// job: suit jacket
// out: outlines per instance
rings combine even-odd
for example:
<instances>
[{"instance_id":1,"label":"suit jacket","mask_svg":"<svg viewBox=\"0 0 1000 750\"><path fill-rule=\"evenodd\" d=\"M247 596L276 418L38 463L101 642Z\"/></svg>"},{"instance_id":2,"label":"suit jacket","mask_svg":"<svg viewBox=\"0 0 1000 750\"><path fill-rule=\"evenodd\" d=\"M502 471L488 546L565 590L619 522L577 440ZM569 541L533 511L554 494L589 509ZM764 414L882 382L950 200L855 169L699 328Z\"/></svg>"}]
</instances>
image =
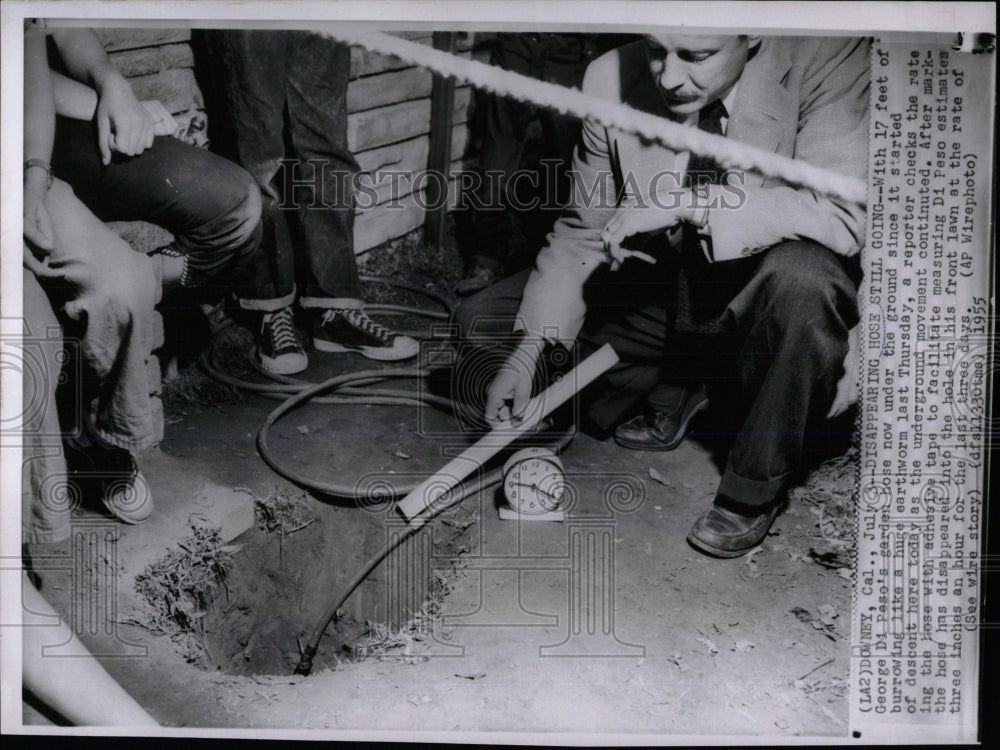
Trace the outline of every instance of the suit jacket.
<instances>
[{"instance_id":1,"label":"suit jacket","mask_svg":"<svg viewBox=\"0 0 1000 750\"><path fill-rule=\"evenodd\" d=\"M865 179L868 151L869 44L866 39L764 37L756 54L745 64L729 115L726 137L860 179ZM592 272L608 260L599 236L616 207L634 191L646 196L650 188L661 191L669 182L656 174L676 169L677 152L634 135L585 122L573 162L573 190L568 204L538 256L519 308L520 325L546 338L572 341L580 331L586 313L582 287ZM807 239L847 256L858 253L863 243L865 207L833 199L749 171L739 188L743 195L738 208L711 208L708 217L716 263L758 252L786 240ZM667 112L648 66L644 40L608 52L588 67L583 85L583 92L667 117ZM711 205L735 204L733 186L710 186Z\"/></svg>"}]
</instances>

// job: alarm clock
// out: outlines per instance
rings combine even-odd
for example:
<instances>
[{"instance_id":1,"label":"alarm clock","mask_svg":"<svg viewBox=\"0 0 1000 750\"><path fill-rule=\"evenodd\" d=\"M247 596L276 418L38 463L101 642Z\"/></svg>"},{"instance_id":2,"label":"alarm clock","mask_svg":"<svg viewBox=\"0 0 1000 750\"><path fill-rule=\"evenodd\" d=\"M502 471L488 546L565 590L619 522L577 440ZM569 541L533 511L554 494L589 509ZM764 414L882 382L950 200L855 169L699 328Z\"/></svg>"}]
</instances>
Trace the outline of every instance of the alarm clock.
<instances>
[{"instance_id":1,"label":"alarm clock","mask_svg":"<svg viewBox=\"0 0 1000 750\"><path fill-rule=\"evenodd\" d=\"M538 517L529 520L564 520L564 515L559 506L565 491L564 469L561 460L550 450L539 447L530 447L518 451L509 457L503 468L503 492L510 509L519 517ZM501 507L501 517L510 518L511 514L505 514Z\"/></svg>"}]
</instances>

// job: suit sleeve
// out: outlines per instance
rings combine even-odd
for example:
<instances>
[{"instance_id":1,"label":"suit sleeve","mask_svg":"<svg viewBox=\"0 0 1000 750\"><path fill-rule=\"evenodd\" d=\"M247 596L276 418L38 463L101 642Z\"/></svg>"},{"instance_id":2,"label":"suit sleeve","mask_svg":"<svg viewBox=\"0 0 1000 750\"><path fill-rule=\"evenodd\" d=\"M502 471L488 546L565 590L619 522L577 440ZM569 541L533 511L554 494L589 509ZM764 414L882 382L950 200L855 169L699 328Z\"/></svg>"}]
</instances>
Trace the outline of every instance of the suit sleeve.
<instances>
[{"instance_id":1,"label":"suit sleeve","mask_svg":"<svg viewBox=\"0 0 1000 750\"><path fill-rule=\"evenodd\" d=\"M600 237L603 228L614 212L616 193L610 139L606 129L585 121L572 163L570 199L548 238L546 246L539 252L525 288L519 310L519 324L532 334L571 345L582 327L586 310L583 298L583 286L594 270L607 260ZM617 83L617 60L612 53L590 65L584 78L583 92L606 99Z\"/></svg>"},{"instance_id":2,"label":"suit sleeve","mask_svg":"<svg viewBox=\"0 0 1000 750\"><path fill-rule=\"evenodd\" d=\"M810 240L827 247L836 253L849 256L858 253L864 241L865 206L819 195L808 189L800 189L779 183L743 187L740 205L734 208L718 207L735 203L731 188L713 186L710 191L713 201L709 219L715 261L730 260L763 251L780 242L791 240ZM817 40L815 51L808 60L801 84L798 127L793 156L813 165L862 180L866 177L868 147L869 85L869 44L867 40Z\"/></svg>"}]
</instances>

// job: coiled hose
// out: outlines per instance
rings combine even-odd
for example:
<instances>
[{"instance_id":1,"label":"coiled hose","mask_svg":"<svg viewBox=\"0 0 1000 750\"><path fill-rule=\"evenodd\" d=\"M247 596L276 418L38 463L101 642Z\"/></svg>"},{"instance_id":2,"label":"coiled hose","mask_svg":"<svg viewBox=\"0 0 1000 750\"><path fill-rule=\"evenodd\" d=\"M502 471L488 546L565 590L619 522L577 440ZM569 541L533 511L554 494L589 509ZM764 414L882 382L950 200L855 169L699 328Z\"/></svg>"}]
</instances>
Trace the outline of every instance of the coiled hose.
<instances>
[{"instance_id":1,"label":"coiled hose","mask_svg":"<svg viewBox=\"0 0 1000 750\"><path fill-rule=\"evenodd\" d=\"M278 420L306 402L334 405L355 404L435 406L452 412L455 406L450 399L426 393L415 395L412 391L371 387L392 379L428 377L434 370L424 367L372 369L339 375L318 383L314 383L276 374L269 374L277 383L260 383L248 381L229 375L217 365L217 335L199 361L206 373L217 381L282 402L267 417L258 432L256 443L259 454L273 470L298 486L320 494L357 500L371 500L358 497L356 484L326 482L312 478L285 464L272 452L268 443L269 431ZM441 512L502 481L501 467L496 467L454 488L423 514L413 518L403 533L398 534L370 558L334 597L311 631L293 673L301 675L309 675L319 643L329 625L350 595L389 554ZM450 320L452 310L449 301L441 295L422 287L386 279L363 276L360 281L383 283L428 297L443 307L444 311L392 304L367 304L364 311L385 314L410 314L441 320ZM400 483L393 497L402 496L413 490L420 482ZM553 449L560 452L572 439L572 430L560 438Z\"/></svg>"}]
</instances>

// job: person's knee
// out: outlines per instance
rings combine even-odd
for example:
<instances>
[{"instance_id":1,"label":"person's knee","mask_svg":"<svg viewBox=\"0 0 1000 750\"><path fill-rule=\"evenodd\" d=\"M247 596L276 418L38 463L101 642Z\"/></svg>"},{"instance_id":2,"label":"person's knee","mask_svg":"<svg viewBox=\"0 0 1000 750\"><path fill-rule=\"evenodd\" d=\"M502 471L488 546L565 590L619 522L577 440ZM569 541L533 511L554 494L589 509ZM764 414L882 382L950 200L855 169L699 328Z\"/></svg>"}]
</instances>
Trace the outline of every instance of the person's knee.
<instances>
[{"instance_id":1,"label":"person's knee","mask_svg":"<svg viewBox=\"0 0 1000 750\"><path fill-rule=\"evenodd\" d=\"M466 339L470 336L472 323L476 316L474 308L474 297L461 301L454 310L452 318L453 327L458 336L462 339Z\"/></svg>"},{"instance_id":2,"label":"person's knee","mask_svg":"<svg viewBox=\"0 0 1000 750\"><path fill-rule=\"evenodd\" d=\"M194 272L194 284L199 285L210 279L217 279L222 272L228 281L234 283L251 265L259 249L262 233L262 202L260 190L247 172L233 165L235 171L223 181L223 187L215 197L215 209L207 212L213 217L188 239L193 245L190 262Z\"/></svg>"},{"instance_id":3,"label":"person's knee","mask_svg":"<svg viewBox=\"0 0 1000 750\"><path fill-rule=\"evenodd\" d=\"M835 308L839 288L847 277L832 251L818 244L804 241L782 243L770 249L762 262L759 272L769 307L784 314L793 321L813 318L809 311L823 311Z\"/></svg>"},{"instance_id":4,"label":"person's knee","mask_svg":"<svg viewBox=\"0 0 1000 750\"><path fill-rule=\"evenodd\" d=\"M156 277L151 261L147 256L135 251L122 240L119 246L117 242L112 254L115 272L101 274L95 288L91 305L100 305L110 312L113 319L121 326L130 326L143 319L152 311L159 297Z\"/></svg>"},{"instance_id":5,"label":"person's knee","mask_svg":"<svg viewBox=\"0 0 1000 750\"><path fill-rule=\"evenodd\" d=\"M487 295L480 293L463 300L455 309L453 319L454 326L458 335L463 339L467 339L484 334L482 322L487 318L491 300Z\"/></svg>"},{"instance_id":6,"label":"person's knee","mask_svg":"<svg viewBox=\"0 0 1000 750\"><path fill-rule=\"evenodd\" d=\"M844 356L841 350L846 348L848 331L858 321L856 288L835 254L823 246L808 242L787 242L772 248L762 262L755 280L752 307L745 310L756 324L764 325L773 346L789 346L806 356L838 365Z\"/></svg>"},{"instance_id":7,"label":"person's knee","mask_svg":"<svg viewBox=\"0 0 1000 750\"><path fill-rule=\"evenodd\" d=\"M262 201L259 189L247 174L244 196L233 210L235 225L233 241L235 248L234 256L232 261L235 271L239 272L249 266L258 252L262 236Z\"/></svg>"},{"instance_id":8,"label":"person's knee","mask_svg":"<svg viewBox=\"0 0 1000 750\"><path fill-rule=\"evenodd\" d=\"M252 254L259 240L262 205L260 190L249 174L243 173L240 188L236 193L227 212L228 219L227 223L232 227L231 231L232 243L237 249L237 255L241 258ZM256 241L253 240L256 233Z\"/></svg>"},{"instance_id":9,"label":"person's knee","mask_svg":"<svg viewBox=\"0 0 1000 750\"><path fill-rule=\"evenodd\" d=\"M259 188L248 174L244 182L244 195L234 210L240 226L245 234L249 234L260 221L262 212L262 200Z\"/></svg>"},{"instance_id":10,"label":"person's knee","mask_svg":"<svg viewBox=\"0 0 1000 750\"><path fill-rule=\"evenodd\" d=\"M487 342L495 339L509 337L511 332L523 326L517 317L525 283L530 272L526 270L491 285L474 295L463 300L454 313L453 320L461 337L477 339Z\"/></svg>"},{"instance_id":11,"label":"person's knee","mask_svg":"<svg viewBox=\"0 0 1000 750\"><path fill-rule=\"evenodd\" d=\"M453 317L454 326L458 335L465 340L473 340L485 343L490 342L498 338L507 338L515 328L513 316L505 316L497 314L494 305L494 299L486 291L465 300L455 309Z\"/></svg>"}]
</instances>

